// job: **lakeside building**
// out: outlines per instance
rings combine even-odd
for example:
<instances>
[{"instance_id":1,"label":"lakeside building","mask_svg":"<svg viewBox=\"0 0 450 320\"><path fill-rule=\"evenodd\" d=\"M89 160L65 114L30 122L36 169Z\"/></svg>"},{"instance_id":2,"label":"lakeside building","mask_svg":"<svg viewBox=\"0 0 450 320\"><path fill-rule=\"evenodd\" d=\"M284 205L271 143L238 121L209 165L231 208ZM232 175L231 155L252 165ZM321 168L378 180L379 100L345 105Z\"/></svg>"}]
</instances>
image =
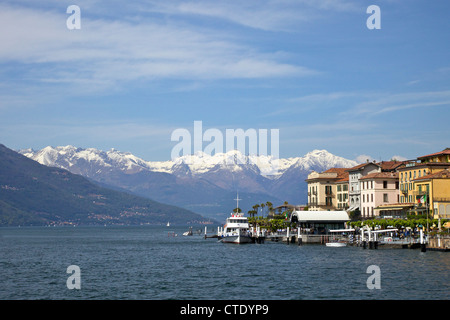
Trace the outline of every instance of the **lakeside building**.
<instances>
[{"instance_id":1,"label":"lakeside building","mask_svg":"<svg viewBox=\"0 0 450 320\"><path fill-rule=\"evenodd\" d=\"M399 203L399 189L398 172L374 172L360 178L361 192L361 216L364 218L371 218L376 216L380 216L380 211L379 206L397 203Z\"/></svg>"},{"instance_id":2,"label":"lakeside building","mask_svg":"<svg viewBox=\"0 0 450 320\"><path fill-rule=\"evenodd\" d=\"M366 219L376 217L397 218L404 217L409 214L420 214L431 213L431 217L438 219L443 218L450 218L450 147L442 151L419 157L415 160L397 161L367 162L351 168L332 168L321 173L312 171L306 180L308 184L308 206L310 211L322 211L343 210L356 212Z\"/></svg>"},{"instance_id":3,"label":"lakeside building","mask_svg":"<svg viewBox=\"0 0 450 320\"><path fill-rule=\"evenodd\" d=\"M306 234L314 235L319 235L328 234L331 230L342 229L346 229L346 224L350 219L346 211L293 211L292 215L295 216L300 228L301 228L305 243L306 242L315 242L311 239L308 240ZM320 238L316 238L315 241L320 241Z\"/></svg>"},{"instance_id":4,"label":"lakeside building","mask_svg":"<svg viewBox=\"0 0 450 320\"><path fill-rule=\"evenodd\" d=\"M365 218L371 217L379 215L379 211L375 211L376 206L375 203L382 203L384 199L388 200L384 203L399 203L395 194L396 190L393 186L397 187L394 181L394 177L392 175L383 173L393 173L399 168L405 166L405 162L393 160L392 161L370 162L367 159L367 162L356 166L347 170L349 174L349 206L348 211L357 211ZM382 181L383 185L389 191L385 197L384 192L381 201L375 201L375 190L372 186L377 185L377 190L379 190L378 185L379 181ZM362 182L364 181L366 188L364 193L362 193ZM362 180L362 179L369 176L370 181ZM367 183L371 184L369 189ZM366 190L372 190L370 192ZM364 200L362 197L364 194Z\"/></svg>"},{"instance_id":5,"label":"lakeside building","mask_svg":"<svg viewBox=\"0 0 450 320\"><path fill-rule=\"evenodd\" d=\"M415 188L415 192L417 199L417 210L424 210L432 213L433 219L450 218L450 169L446 169L436 173L427 175L414 180Z\"/></svg>"},{"instance_id":6,"label":"lakeside building","mask_svg":"<svg viewBox=\"0 0 450 320\"><path fill-rule=\"evenodd\" d=\"M367 162L356 166L347 170L349 174L349 207L348 211L356 211L361 212L361 190L360 179L364 176L371 173L379 172L380 167L374 162L370 162L367 159Z\"/></svg>"},{"instance_id":7,"label":"lakeside building","mask_svg":"<svg viewBox=\"0 0 450 320\"><path fill-rule=\"evenodd\" d=\"M448 184L450 179L446 173L450 167L450 148L447 148L442 151L419 157L415 160L410 161L406 166L398 169L400 186L400 202L403 206L403 210L407 211L410 214L420 214L431 213L432 216L438 218L441 214L447 215L447 208L450 209L446 204L450 204L450 191Z\"/></svg>"},{"instance_id":8,"label":"lakeside building","mask_svg":"<svg viewBox=\"0 0 450 320\"><path fill-rule=\"evenodd\" d=\"M349 177L348 172L344 172L344 178L341 179L336 181L337 199L337 210L347 210L349 207Z\"/></svg>"},{"instance_id":9,"label":"lakeside building","mask_svg":"<svg viewBox=\"0 0 450 320\"><path fill-rule=\"evenodd\" d=\"M342 198L342 183L337 183L347 178L348 173L346 172L347 168L332 168L321 173L313 171L309 174L306 180L308 184L308 211L327 211L336 210L338 206L338 196L337 187L340 186L339 195L340 193ZM341 203L343 202L341 197Z\"/></svg>"}]
</instances>

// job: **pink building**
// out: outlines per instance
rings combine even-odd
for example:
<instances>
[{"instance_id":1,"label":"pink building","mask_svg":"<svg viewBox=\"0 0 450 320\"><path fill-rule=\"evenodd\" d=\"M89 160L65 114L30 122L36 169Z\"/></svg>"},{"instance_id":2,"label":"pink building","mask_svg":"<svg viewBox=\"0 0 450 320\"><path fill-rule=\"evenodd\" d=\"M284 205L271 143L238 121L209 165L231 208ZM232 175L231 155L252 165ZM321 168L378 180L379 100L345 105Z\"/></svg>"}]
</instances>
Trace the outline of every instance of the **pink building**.
<instances>
[{"instance_id":1,"label":"pink building","mask_svg":"<svg viewBox=\"0 0 450 320\"><path fill-rule=\"evenodd\" d=\"M399 203L399 189L398 172L374 172L360 178L361 194L361 216L364 218L371 218L379 215L379 211L375 209L381 205Z\"/></svg>"}]
</instances>

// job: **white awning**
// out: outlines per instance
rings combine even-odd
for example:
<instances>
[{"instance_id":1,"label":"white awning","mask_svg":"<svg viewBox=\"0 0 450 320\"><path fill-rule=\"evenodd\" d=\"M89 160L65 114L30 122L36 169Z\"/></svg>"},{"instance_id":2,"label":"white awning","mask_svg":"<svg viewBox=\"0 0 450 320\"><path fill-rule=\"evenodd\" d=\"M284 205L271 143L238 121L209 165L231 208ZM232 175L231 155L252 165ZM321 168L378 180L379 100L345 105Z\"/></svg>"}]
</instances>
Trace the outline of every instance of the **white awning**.
<instances>
[{"instance_id":1,"label":"white awning","mask_svg":"<svg viewBox=\"0 0 450 320\"><path fill-rule=\"evenodd\" d=\"M329 230L329 232L353 232L356 230L354 229L336 229L332 230Z\"/></svg>"},{"instance_id":2,"label":"white awning","mask_svg":"<svg viewBox=\"0 0 450 320\"><path fill-rule=\"evenodd\" d=\"M350 219L346 211L295 211L293 212L297 217L299 222L342 222L349 221Z\"/></svg>"},{"instance_id":3,"label":"white awning","mask_svg":"<svg viewBox=\"0 0 450 320\"><path fill-rule=\"evenodd\" d=\"M370 231L373 233L380 233L391 232L398 231L398 229L383 229L385 230L380 230Z\"/></svg>"}]
</instances>

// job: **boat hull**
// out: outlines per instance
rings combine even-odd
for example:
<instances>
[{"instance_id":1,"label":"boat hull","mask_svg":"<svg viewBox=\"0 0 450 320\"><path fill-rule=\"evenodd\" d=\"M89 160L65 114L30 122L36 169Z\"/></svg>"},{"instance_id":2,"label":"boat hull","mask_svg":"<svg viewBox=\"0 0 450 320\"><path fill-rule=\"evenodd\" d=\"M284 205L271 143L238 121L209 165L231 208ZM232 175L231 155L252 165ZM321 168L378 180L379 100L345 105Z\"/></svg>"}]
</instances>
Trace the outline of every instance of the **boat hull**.
<instances>
[{"instance_id":1,"label":"boat hull","mask_svg":"<svg viewBox=\"0 0 450 320\"><path fill-rule=\"evenodd\" d=\"M325 246L332 247L344 247L348 244L345 243L335 242L330 242L325 244L327 245Z\"/></svg>"},{"instance_id":2,"label":"boat hull","mask_svg":"<svg viewBox=\"0 0 450 320\"><path fill-rule=\"evenodd\" d=\"M222 237L221 241L225 243L230 243L241 244L250 243L252 242L252 238L248 236L232 235L230 236L226 236Z\"/></svg>"}]
</instances>

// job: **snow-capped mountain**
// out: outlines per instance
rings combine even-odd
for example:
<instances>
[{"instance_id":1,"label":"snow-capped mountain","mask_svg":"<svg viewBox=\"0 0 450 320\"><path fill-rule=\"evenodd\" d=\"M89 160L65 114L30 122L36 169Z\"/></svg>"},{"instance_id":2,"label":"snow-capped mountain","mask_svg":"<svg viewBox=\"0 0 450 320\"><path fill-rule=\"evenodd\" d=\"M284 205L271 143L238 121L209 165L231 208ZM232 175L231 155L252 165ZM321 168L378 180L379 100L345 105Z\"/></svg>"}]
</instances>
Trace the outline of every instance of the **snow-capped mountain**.
<instances>
[{"instance_id":1,"label":"snow-capped mountain","mask_svg":"<svg viewBox=\"0 0 450 320\"><path fill-rule=\"evenodd\" d=\"M296 157L285 159L276 159L270 156L246 156L235 150L211 156L202 152L177 158L173 161L146 161L129 153L116 150L103 151L92 148L83 149L72 146L56 147L48 147L38 150L19 150L22 154L44 165L58 167L89 178L102 184L129 191L163 202L183 207L218 219L212 214L231 212L237 190L241 199L244 213L254 204L269 201L275 204L285 201L297 204L306 203L306 185L305 180L310 171L323 171L333 167L354 167L357 162L333 155L325 150L314 150L301 157Z\"/></svg>"},{"instance_id":2,"label":"snow-capped mountain","mask_svg":"<svg viewBox=\"0 0 450 320\"><path fill-rule=\"evenodd\" d=\"M90 172L85 164L95 165L95 169L99 169L103 171L118 170L130 174L146 170L154 172L175 173L181 173L186 174L185 170L193 175L200 175L219 168L237 172L242 171L244 167L250 168L262 175L278 177L291 168L297 168L303 170L325 170L331 167L350 167L356 165L355 161L336 156L324 150L315 150L301 157L282 159L276 159L272 156L242 155L238 150L233 150L226 153L219 153L212 156L201 152L191 155L186 155L178 158L173 161L147 161L133 155L133 154L112 149L106 152L93 148L82 149L70 146L54 147L49 146L40 150L25 149L18 152L44 165L58 167L75 171L79 174L90 176Z\"/></svg>"}]
</instances>

